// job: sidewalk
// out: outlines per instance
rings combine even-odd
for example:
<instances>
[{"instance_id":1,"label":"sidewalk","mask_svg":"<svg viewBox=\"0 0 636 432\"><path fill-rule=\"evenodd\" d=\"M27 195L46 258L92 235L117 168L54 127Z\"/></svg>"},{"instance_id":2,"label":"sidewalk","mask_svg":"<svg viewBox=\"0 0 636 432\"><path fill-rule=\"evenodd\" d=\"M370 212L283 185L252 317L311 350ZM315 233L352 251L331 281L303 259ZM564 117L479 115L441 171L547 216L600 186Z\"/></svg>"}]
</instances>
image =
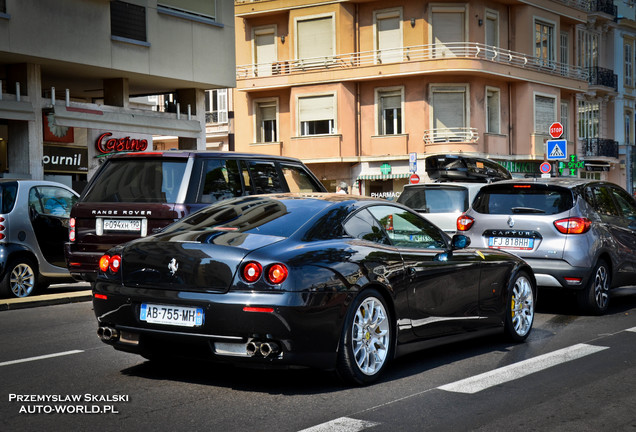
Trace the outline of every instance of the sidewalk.
<instances>
[{"instance_id":1,"label":"sidewalk","mask_svg":"<svg viewBox=\"0 0 636 432\"><path fill-rule=\"evenodd\" d=\"M91 287L89 283L85 282L70 284L61 284L51 285L44 293L24 298L0 298L0 311L11 310L68 303L90 301L91 299Z\"/></svg>"}]
</instances>

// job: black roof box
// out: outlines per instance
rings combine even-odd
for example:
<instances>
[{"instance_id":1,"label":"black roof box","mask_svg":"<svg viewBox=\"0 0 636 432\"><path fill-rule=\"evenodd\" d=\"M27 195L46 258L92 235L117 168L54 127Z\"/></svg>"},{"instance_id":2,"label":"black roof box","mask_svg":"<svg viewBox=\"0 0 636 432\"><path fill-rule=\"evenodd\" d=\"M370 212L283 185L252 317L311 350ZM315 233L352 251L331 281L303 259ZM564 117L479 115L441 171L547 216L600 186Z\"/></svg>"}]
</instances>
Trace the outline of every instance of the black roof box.
<instances>
[{"instance_id":1,"label":"black roof box","mask_svg":"<svg viewBox=\"0 0 636 432\"><path fill-rule=\"evenodd\" d=\"M430 179L437 181L447 181L470 182L488 183L512 178L510 172L500 164L490 159L460 155L446 154L429 156L425 158L425 169Z\"/></svg>"}]
</instances>

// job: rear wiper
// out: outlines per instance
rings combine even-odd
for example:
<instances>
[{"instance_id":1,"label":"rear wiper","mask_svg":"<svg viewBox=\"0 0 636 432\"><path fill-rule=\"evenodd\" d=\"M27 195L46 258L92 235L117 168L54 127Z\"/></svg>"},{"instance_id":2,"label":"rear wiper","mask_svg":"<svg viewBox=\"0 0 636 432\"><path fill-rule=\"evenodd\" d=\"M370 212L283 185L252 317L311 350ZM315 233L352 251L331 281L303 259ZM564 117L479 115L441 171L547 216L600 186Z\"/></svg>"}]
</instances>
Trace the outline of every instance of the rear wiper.
<instances>
[{"instance_id":1,"label":"rear wiper","mask_svg":"<svg viewBox=\"0 0 636 432\"><path fill-rule=\"evenodd\" d=\"M510 209L512 210L511 211L516 214L523 213L545 213L545 211L541 209L525 207L514 207Z\"/></svg>"}]
</instances>

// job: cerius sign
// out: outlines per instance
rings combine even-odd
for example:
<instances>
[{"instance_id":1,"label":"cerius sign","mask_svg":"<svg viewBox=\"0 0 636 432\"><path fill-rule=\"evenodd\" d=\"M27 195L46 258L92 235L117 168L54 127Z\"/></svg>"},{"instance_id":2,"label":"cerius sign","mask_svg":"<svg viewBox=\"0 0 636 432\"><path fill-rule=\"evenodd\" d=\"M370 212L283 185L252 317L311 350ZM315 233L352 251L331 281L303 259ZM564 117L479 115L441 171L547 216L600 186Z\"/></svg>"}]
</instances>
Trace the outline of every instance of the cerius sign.
<instances>
[{"instance_id":1,"label":"cerius sign","mask_svg":"<svg viewBox=\"0 0 636 432\"><path fill-rule=\"evenodd\" d=\"M88 170L88 155L86 147L79 147L52 145L43 145L43 158L42 160L44 172L53 173L86 173Z\"/></svg>"}]
</instances>

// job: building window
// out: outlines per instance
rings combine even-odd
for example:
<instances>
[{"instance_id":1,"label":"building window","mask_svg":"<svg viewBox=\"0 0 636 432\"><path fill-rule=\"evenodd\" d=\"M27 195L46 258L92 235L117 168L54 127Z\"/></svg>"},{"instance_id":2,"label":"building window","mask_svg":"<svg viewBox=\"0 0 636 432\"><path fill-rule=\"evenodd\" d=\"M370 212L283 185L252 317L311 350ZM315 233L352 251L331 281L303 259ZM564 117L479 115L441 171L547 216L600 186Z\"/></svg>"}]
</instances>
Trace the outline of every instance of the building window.
<instances>
[{"instance_id":1,"label":"building window","mask_svg":"<svg viewBox=\"0 0 636 432\"><path fill-rule=\"evenodd\" d=\"M564 31L560 33L560 55L561 71L562 75L566 75L568 73L569 55L569 34Z\"/></svg>"},{"instance_id":2,"label":"building window","mask_svg":"<svg viewBox=\"0 0 636 432\"><path fill-rule=\"evenodd\" d=\"M499 45L499 17L497 12L493 11L486 11L485 28L485 38L487 46L497 48Z\"/></svg>"},{"instance_id":3,"label":"building window","mask_svg":"<svg viewBox=\"0 0 636 432\"><path fill-rule=\"evenodd\" d=\"M535 95L535 105L534 109L535 117L535 125L534 130L536 134L543 134L548 135L550 125L556 121L556 97L550 96Z\"/></svg>"},{"instance_id":4,"label":"building window","mask_svg":"<svg viewBox=\"0 0 636 432\"><path fill-rule=\"evenodd\" d=\"M253 31L254 50L253 53L253 62L255 65L254 76L270 76L274 73L273 66L277 59L276 36L276 28L271 26L266 27L256 28Z\"/></svg>"},{"instance_id":5,"label":"building window","mask_svg":"<svg viewBox=\"0 0 636 432\"><path fill-rule=\"evenodd\" d=\"M486 105L487 119L486 132L493 134L500 134L500 90L495 88L487 88L486 91L487 96L486 99Z\"/></svg>"},{"instance_id":6,"label":"building window","mask_svg":"<svg viewBox=\"0 0 636 432\"><path fill-rule=\"evenodd\" d=\"M335 103L336 99L334 94L329 95L311 96L298 97L298 112L300 136L323 135L335 134Z\"/></svg>"},{"instance_id":7,"label":"building window","mask_svg":"<svg viewBox=\"0 0 636 432\"><path fill-rule=\"evenodd\" d=\"M596 101L584 101L582 100L578 102L578 117L579 121L578 134L580 139L594 138L599 138L600 122L600 103Z\"/></svg>"},{"instance_id":8,"label":"building window","mask_svg":"<svg viewBox=\"0 0 636 432\"><path fill-rule=\"evenodd\" d=\"M110 2L111 22L111 35L117 37L139 41L146 42L146 11L145 7L140 6L116 0Z\"/></svg>"},{"instance_id":9,"label":"building window","mask_svg":"<svg viewBox=\"0 0 636 432\"><path fill-rule=\"evenodd\" d=\"M308 19L298 19L296 22L296 51L297 59L314 59L317 61L325 61L325 58L330 59L335 55L335 40L334 17L330 16L324 16Z\"/></svg>"},{"instance_id":10,"label":"building window","mask_svg":"<svg viewBox=\"0 0 636 432\"><path fill-rule=\"evenodd\" d=\"M206 91L205 96L206 118L206 123L228 123L228 100L227 102L228 94L227 89L218 89L216 90L210 90Z\"/></svg>"},{"instance_id":11,"label":"building window","mask_svg":"<svg viewBox=\"0 0 636 432\"><path fill-rule=\"evenodd\" d=\"M434 7L431 14L432 30L431 36L434 44L435 44L434 57L443 57L456 56L453 52L453 47L458 45L457 42L466 42L466 22L465 18L466 12L464 7Z\"/></svg>"},{"instance_id":12,"label":"building window","mask_svg":"<svg viewBox=\"0 0 636 432\"><path fill-rule=\"evenodd\" d=\"M6 0L0 0L0 13L6 13Z\"/></svg>"},{"instance_id":13,"label":"building window","mask_svg":"<svg viewBox=\"0 0 636 432\"><path fill-rule=\"evenodd\" d=\"M205 19L214 21L216 16L216 3L214 0L210 1L188 0L160 0L157 2L159 7L167 8L185 16L198 17Z\"/></svg>"},{"instance_id":14,"label":"building window","mask_svg":"<svg viewBox=\"0 0 636 432\"><path fill-rule=\"evenodd\" d=\"M403 45L401 24L402 20L402 9L394 9L392 10L376 11L374 15L375 23L375 37L376 61L380 63L401 62L403 53L402 47Z\"/></svg>"},{"instance_id":15,"label":"building window","mask_svg":"<svg viewBox=\"0 0 636 432\"><path fill-rule=\"evenodd\" d=\"M456 141L466 141L469 133L468 126L468 89L467 85L431 85L431 92L432 112L433 142Z\"/></svg>"},{"instance_id":16,"label":"building window","mask_svg":"<svg viewBox=\"0 0 636 432\"><path fill-rule=\"evenodd\" d=\"M599 34L596 32L591 32L587 30L577 29L577 64L582 67L589 68L598 66L598 58Z\"/></svg>"},{"instance_id":17,"label":"building window","mask_svg":"<svg viewBox=\"0 0 636 432\"><path fill-rule=\"evenodd\" d=\"M396 88L394 89L378 89L376 92L376 102L378 117L378 134L383 135L402 134L402 112L403 88Z\"/></svg>"},{"instance_id":18,"label":"building window","mask_svg":"<svg viewBox=\"0 0 636 432\"><path fill-rule=\"evenodd\" d=\"M631 87L633 86L633 62L634 58L633 40L625 39L624 42L624 85Z\"/></svg>"},{"instance_id":19,"label":"building window","mask_svg":"<svg viewBox=\"0 0 636 432\"><path fill-rule=\"evenodd\" d=\"M256 143L270 143L278 141L277 120L277 115L278 107L277 100L255 101L255 119Z\"/></svg>"},{"instance_id":20,"label":"building window","mask_svg":"<svg viewBox=\"0 0 636 432\"><path fill-rule=\"evenodd\" d=\"M625 111L624 118L624 145L632 145L634 141L633 133L633 129L632 122L633 116L631 111Z\"/></svg>"},{"instance_id":21,"label":"building window","mask_svg":"<svg viewBox=\"0 0 636 432\"><path fill-rule=\"evenodd\" d=\"M560 118L560 122L563 127L563 133L561 138L565 139L569 139L569 103L566 101L562 101L560 105L561 107Z\"/></svg>"},{"instance_id":22,"label":"building window","mask_svg":"<svg viewBox=\"0 0 636 432\"><path fill-rule=\"evenodd\" d=\"M552 24L540 21L535 21L535 56L539 64L543 66L552 66L555 60L555 42L554 40L555 26Z\"/></svg>"}]
</instances>

